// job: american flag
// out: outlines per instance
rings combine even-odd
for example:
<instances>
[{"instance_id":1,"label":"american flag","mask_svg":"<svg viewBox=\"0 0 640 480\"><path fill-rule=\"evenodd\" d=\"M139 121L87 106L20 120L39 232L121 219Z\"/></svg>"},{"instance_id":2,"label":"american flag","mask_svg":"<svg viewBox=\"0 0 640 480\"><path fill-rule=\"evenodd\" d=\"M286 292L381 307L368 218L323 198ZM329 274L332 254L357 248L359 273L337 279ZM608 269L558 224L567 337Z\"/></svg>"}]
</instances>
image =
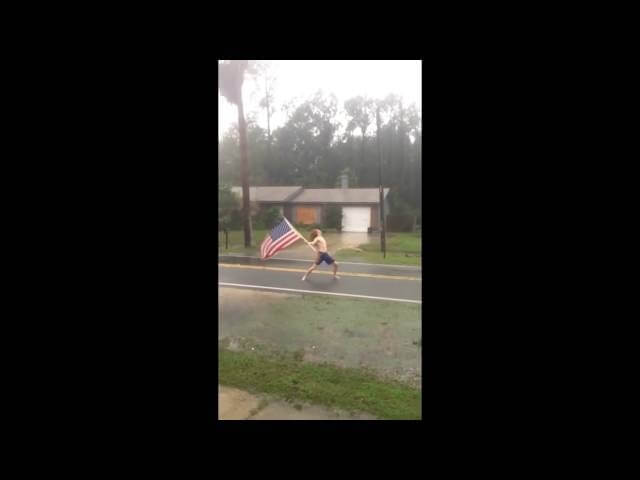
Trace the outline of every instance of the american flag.
<instances>
[{"instance_id":1,"label":"american flag","mask_svg":"<svg viewBox=\"0 0 640 480\"><path fill-rule=\"evenodd\" d=\"M303 238L290 225L284 217L281 222L267 234L261 246L261 259L265 260L273 256L281 250L292 244L300 238Z\"/></svg>"}]
</instances>

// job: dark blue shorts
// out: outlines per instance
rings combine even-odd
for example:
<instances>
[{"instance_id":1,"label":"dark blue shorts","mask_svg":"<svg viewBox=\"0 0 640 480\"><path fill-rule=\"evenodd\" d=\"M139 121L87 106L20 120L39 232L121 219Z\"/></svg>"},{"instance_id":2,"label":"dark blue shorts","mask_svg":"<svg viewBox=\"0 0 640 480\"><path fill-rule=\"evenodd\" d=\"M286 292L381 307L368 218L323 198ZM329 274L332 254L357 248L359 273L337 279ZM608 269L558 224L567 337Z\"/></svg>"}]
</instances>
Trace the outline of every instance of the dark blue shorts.
<instances>
[{"instance_id":1,"label":"dark blue shorts","mask_svg":"<svg viewBox=\"0 0 640 480\"><path fill-rule=\"evenodd\" d=\"M324 253L320 253L320 255L316 262L316 265L320 265L324 260L328 265L334 263L334 259L326 252L322 252Z\"/></svg>"}]
</instances>

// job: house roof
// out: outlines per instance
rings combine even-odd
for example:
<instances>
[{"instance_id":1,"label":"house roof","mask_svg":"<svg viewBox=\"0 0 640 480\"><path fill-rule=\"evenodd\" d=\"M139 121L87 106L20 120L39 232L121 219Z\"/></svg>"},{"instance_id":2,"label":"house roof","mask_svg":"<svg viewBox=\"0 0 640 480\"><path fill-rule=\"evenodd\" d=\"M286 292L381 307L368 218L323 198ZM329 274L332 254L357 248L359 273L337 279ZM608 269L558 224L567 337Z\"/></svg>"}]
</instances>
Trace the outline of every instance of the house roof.
<instances>
[{"instance_id":1,"label":"house roof","mask_svg":"<svg viewBox=\"0 0 640 480\"><path fill-rule=\"evenodd\" d=\"M337 188L331 189L304 189L301 193L291 200L294 203L379 203L379 188L347 188L345 189ZM383 188L385 198L389 192L389 188Z\"/></svg>"},{"instance_id":2,"label":"house roof","mask_svg":"<svg viewBox=\"0 0 640 480\"><path fill-rule=\"evenodd\" d=\"M250 201L267 202L282 202L287 201L301 190L302 186L268 186L264 187L260 186L261 187L250 187ZM232 187L232 192L236 194L242 199L242 187Z\"/></svg>"},{"instance_id":3,"label":"house roof","mask_svg":"<svg viewBox=\"0 0 640 480\"><path fill-rule=\"evenodd\" d=\"M317 203L330 203L351 204L369 203L374 204L379 202L379 192L378 188L342 188L318 189L304 188L300 186L287 187L285 186L271 186L269 187L250 187L250 201L265 202ZM242 187L232 187L232 192L242 198ZM384 188L384 197L388 196L389 188Z\"/></svg>"}]
</instances>

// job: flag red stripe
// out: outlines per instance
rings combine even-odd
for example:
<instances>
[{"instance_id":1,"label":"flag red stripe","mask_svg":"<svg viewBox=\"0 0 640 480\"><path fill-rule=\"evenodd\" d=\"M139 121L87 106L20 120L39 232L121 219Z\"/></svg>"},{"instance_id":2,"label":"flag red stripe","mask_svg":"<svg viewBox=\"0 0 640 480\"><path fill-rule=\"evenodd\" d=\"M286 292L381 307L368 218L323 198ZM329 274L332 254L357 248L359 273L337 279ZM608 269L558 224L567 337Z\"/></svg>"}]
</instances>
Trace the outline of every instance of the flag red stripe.
<instances>
[{"instance_id":1,"label":"flag red stripe","mask_svg":"<svg viewBox=\"0 0 640 480\"><path fill-rule=\"evenodd\" d=\"M269 247L273 242L273 240L270 234L271 233L268 233L263 242L261 246L261 255L264 257Z\"/></svg>"},{"instance_id":2,"label":"flag red stripe","mask_svg":"<svg viewBox=\"0 0 640 480\"><path fill-rule=\"evenodd\" d=\"M294 232L290 232L281 237L275 242L267 249L267 257L271 257L277 252L286 246L287 242L293 238L297 238L297 234Z\"/></svg>"},{"instance_id":3,"label":"flag red stripe","mask_svg":"<svg viewBox=\"0 0 640 480\"><path fill-rule=\"evenodd\" d=\"M292 240L288 242L279 249L281 250L287 247L292 244L300 238L300 237L296 235L296 237L292 239Z\"/></svg>"},{"instance_id":4,"label":"flag red stripe","mask_svg":"<svg viewBox=\"0 0 640 480\"><path fill-rule=\"evenodd\" d=\"M295 237L281 245L278 249L278 251L282 250L288 246L292 244L300 238L296 235Z\"/></svg>"},{"instance_id":5,"label":"flag red stripe","mask_svg":"<svg viewBox=\"0 0 640 480\"><path fill-rule=\"evenodd\" d=\"M280 250L284 248L292 243L299 238L296 232L292 231L278 239L267 251L267 257L271 257Z\"/></svg>"},{"instance_id":6,"label":"flag red stripe","mask_svg":"<svg viewBox=\"0 0 640 480\"><path fill-rule=\"evenodd\" d=\"M273 242L271 237L272 236L268 235L263 242L261 246L261 256L264 258L267 250L272 243Z\"/></svg>"},{"instance_id":7,"label":"flag red stripe","mask_svg":"<svg viewBox=\"0 0 640 480\"><path fill-rule=\"evenodd\" d=\"M267 254L268 246L265 246L262 253L262 257L265 258L266 258Z\"/></svg>"}]
</instances>

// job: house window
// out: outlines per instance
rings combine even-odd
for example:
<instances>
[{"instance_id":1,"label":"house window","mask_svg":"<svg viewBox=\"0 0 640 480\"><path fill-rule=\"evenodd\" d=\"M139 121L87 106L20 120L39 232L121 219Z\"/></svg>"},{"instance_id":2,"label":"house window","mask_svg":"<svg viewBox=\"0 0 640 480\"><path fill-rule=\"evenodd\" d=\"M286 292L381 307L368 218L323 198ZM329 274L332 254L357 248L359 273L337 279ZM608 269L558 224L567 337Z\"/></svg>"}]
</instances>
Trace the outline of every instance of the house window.
<instances>
[{"instance_id":1,"label":"house window","mask_svg":"<svg viewBox=\"0 0 640 480\"><path fill-rule=\"evenodd\" d=\"M318 214L317 216L318 208L316 207L306 207L298 206L296 209L296 222L303 224L315 224L319 223L318 220Z\"/></svg>"}]
</instances>

